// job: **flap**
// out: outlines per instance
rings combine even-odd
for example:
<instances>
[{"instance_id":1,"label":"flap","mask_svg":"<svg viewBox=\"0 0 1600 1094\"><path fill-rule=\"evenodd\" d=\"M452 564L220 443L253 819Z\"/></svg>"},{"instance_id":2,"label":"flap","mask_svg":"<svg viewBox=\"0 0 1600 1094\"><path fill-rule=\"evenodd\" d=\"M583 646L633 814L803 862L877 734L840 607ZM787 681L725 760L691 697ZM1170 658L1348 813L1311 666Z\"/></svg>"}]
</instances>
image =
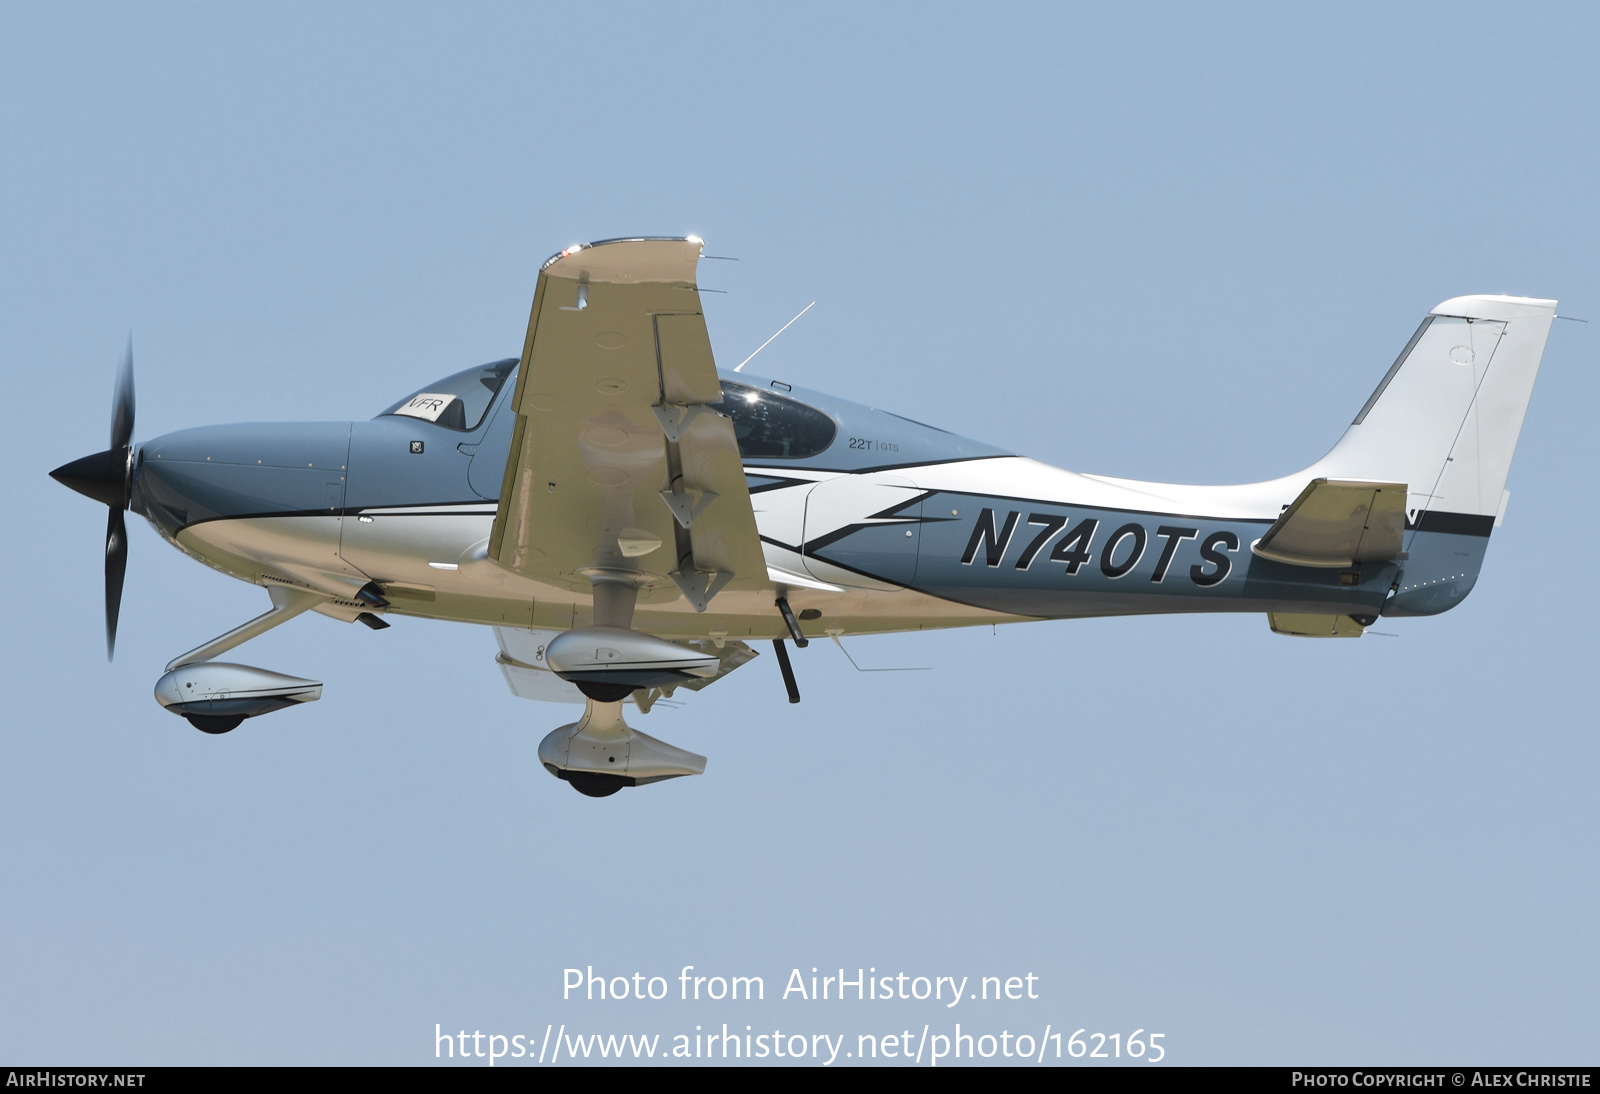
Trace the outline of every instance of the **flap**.
<instances>
[{"instance_id":1,"label":"flap","mask_svg":"<svg viewBox=\"0 0 1600 1094\"><path fill-rule=\"evenodd\" d=\"M720 388L693 274L702 243L692 238L620 240L569 249L547 262L539 277L513 407L517 418L488 555L508 570L590 591L586 570L627 571L641 588L675 582L697 610L729 582L768 586L766 568L732 422L705 405L720 400Z\"/></svg>"},{"instance_id":2,"label":"flap","mask_svg":"<svg viewBox=\"0 0 1600 1094\"><path fill-rule=\"evenodd\" d=\"M1310 567L1341 568L1357 562L1386 560L1401 557L1405 524L1406 484L1319 478L1312 481L1251 549L1254 554L1273 561Z\"/></svg>"}]
</instances>

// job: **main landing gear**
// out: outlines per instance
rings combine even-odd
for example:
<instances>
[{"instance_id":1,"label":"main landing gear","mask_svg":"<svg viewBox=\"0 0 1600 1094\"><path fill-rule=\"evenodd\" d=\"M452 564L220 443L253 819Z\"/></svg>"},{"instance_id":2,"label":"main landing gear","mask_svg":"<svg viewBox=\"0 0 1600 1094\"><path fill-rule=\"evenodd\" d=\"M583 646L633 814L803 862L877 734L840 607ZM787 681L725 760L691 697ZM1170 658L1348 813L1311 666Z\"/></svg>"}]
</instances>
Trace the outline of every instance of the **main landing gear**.
<instances>
[{"instance_id":1,"label":"main landing gear","mask_svg":"<svg viewBox=\"0 0 1600 1094\"><path fill-rule=\"evenodd\" d=\"M539 760L550 773L588 797L608 797L622 789L704 772L706 759L628 727L623 717L623 701L640 689L668 688L716 677L720 661L715 654L682 646L630 628L636 595L630 575L621 575L613 582L603 573L594 575L596 625L569 631L552 640L545 650L545 663L560 677L576 685L587 698L583 718L550 733L539 743ZM773 643L790 702L799 703L799 692L783 638ZM797 647L809 644L785 597L775 602Z\"/></svg>"},{"instance_id":2,"label":"main landing gear","mask_svg":"<svg viewBox=\"0 0 1600 1094\"><path fill-rule=\"evenodd\" d=\"M547 734L538 747L539 760L549 772L588 797L606 797L628 787L704 772L706 758L678 748L627 726L622 713L623 701L636 690L676 686L717 676L721 663L715 654L694 650L630 628L637 595L634 573L593 572L595 625L569 631L555 638L546 649L545 662L558 676L578 686L588 700L583 718Z\"/></svg>"}]
</instances>

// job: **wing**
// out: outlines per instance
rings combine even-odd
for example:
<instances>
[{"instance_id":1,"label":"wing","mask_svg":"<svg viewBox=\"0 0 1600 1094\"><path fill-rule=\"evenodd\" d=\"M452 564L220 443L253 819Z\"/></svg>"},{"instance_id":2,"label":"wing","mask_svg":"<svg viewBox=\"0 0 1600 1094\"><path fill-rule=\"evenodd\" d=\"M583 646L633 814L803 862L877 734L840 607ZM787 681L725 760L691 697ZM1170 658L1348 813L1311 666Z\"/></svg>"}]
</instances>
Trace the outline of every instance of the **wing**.
<instances>
[{"instance_id":1,"label":"wing","mask_svg":"<svg viewBox=\"0 0 1600 1094\"><path fill-rule=\"evenodd\" d=\"M488 554L511 571L589 591L588 573L627 571L641 588L674 582L697 612L729 583L752 588L770 583L731 421L705 405L720 400L721 392L694 278L702 243L692 238L612 240L568 249L546 262L538 279L513 407L517 417Z\"/></svg>"},{"instance_id":2,"label":"wing","mask_svg":"<svg viewBox=\"0 0 1600 1094\"><path fill-rule=\"evenodd\" d=\"M1313 480L1252 547L1254 553L1264 558L1295 565L1332 568L1351 566L1354 562L1387 560L1400 556L1405 523L1406 484L1331 480L1320 478Z\"/></svg>"}]
</instances>

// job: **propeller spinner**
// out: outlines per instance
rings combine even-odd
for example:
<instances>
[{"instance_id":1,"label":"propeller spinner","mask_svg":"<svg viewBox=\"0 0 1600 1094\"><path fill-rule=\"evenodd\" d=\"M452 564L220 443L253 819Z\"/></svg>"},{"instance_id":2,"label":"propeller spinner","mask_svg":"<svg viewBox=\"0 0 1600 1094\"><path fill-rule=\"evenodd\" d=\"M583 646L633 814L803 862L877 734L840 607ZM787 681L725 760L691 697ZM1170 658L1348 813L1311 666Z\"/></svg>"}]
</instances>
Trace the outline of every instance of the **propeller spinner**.
<instances>
[{"instance_id":1,"label":"propeller spinner","mask_svg":"<svg viewBox=\"0 0 1600 1094\"><path fill-rule=\"evenodd\" d=\"M113 402L109 450L66 463L49 474L58 482L109 507L105 552L105 591L107 652L109 661L114 653L117 626L127 561L127 535L123 513L131 503L133 448L131 444L135 413L131 338L117 378Z\"/></svg>"}]
</instances>

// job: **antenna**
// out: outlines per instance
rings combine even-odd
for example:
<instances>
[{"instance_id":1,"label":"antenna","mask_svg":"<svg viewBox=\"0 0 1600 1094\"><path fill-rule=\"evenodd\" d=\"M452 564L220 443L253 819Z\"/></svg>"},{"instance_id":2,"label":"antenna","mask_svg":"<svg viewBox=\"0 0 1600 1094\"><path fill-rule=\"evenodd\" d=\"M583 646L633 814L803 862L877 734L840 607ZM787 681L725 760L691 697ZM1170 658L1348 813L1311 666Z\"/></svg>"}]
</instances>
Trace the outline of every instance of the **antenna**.
<instances>
[{"instance_id":1,"label":"antenna","mask_svg":"<svg viewBox=\"0 0 1600 1094\"><path fill-rule=\"evenodd\" d=\"M815 305L816 301L813 301L768 339L731 371L738 373L755 356Z\"/></svg>"},{"instance_id":2,"label":"antenna","mask_svg":"<svg viewBox=\"0 0 1600 1094\"><path fill-rule=\"evenodd\" d=\"M904 667L882 668L863 668L857 664L849 652L842 644L839 634L830 632L829 636L858 672L887 672L910 671L930 671L932 667Z\"/></svg>"}]
</instances>

